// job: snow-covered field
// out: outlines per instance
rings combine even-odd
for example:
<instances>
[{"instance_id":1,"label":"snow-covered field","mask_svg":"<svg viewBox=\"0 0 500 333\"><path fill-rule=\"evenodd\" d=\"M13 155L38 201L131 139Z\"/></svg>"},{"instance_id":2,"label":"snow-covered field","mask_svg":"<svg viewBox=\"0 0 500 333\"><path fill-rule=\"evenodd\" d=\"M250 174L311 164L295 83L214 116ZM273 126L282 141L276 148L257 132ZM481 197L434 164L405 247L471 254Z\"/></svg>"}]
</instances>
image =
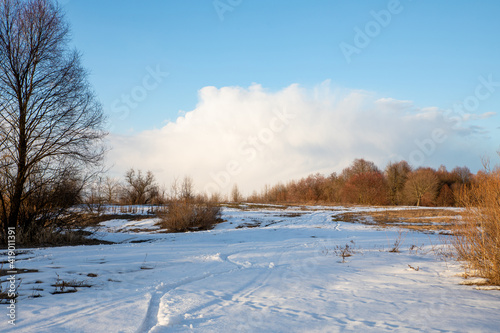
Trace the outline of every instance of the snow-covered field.
<instances>
[{"instance_id":1,"label":"snow-covered field","mask_svg":"<svg viewBox=\"0 0 500 333\"><path fill-rule=\"evenodd\" d=\"M30 250L17 258L19 268L40 270L35 273L20 274L22 281L18 300L16 327L10 327L4 314L0 324L0 331L39 332L338 332L348 331L449 332L498 332L500 328L500 291L477 290L474 286L461 285L460 267L455 261L439 259L434 253L441 247L442 239L437 235L418 232L402 232L404 240L399 253L388 252L400 235L396 229L381 229L371 226L334 221L334 216L344 208L323 207L276 209L268 208L244 211L226 208L222 216L226 221L210 231L177 234L157 233L151 227L157 220L151 219L136 221L117 220L106 222L98 233L99 238L119 242L113 245L63 247ZM77 292L56 294L52 292L74 290L70 287L51 286L62 281L91 287L76 287ZM337 254L347 244L355 252L343 262ZM1 305L3 312L7 314L6 305Z\"/></svg>"}]
</instances>

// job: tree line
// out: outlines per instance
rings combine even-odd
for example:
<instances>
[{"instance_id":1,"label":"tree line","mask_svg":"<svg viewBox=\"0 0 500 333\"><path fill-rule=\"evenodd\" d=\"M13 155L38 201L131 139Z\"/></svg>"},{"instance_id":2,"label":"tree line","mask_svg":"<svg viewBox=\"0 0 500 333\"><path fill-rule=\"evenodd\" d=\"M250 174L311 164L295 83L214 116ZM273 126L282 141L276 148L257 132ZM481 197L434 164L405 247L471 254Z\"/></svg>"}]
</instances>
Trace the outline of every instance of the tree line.
<instances>
[{"instance_id":1,"label":"tree line","mask_svg":"<svg viewBox=\"0 0 500 333\"><path fill-rule=\"evenodd\" d=\"M334 172L327 176L316 173L300 179L265 187L260 193L255 191L246 198L235 184L227 197L219 193L196 193L193 178L186 176L182 179L175 179L169 188L159 185L152 171L144 172L140 170L130 169L126 172L122 180L116 178L104 177L99 178L81 194L80 202L90 206L106 204L137 205L162 205L177 200L209 200L213 202L240 202L245 201L259 203L314 203L337 204L428 206L452 207L461 205L460 195L463 189L469 187L483 172L472 174L468 167L456 167L449 172L444 165L436 169L428 167L413 168L405 161L388 163L384 170L380 170L373 162L362 159L356 159L338 174Z\"/></svg>"},{"instance_id":2,"label":"tree line","mask_svg":"<svg viewBox=\"0 0 500 333\"><path fill-rule=\"evenodd\" d=\"M346 168L338 174L334 172L327 176L317 173L301 179L265 187L260 193L254 192L247 201L266 203L322 203L372 205L403 205L426 206L459 206L459 197L461 189L465 186L469 186L476 176L466 167L456 167L449 172L444 165L437 169L426 167L413 168L405 161L391 162L381 171L373 162L362 159L356 159Z\"/></svg>"}]
</instances>

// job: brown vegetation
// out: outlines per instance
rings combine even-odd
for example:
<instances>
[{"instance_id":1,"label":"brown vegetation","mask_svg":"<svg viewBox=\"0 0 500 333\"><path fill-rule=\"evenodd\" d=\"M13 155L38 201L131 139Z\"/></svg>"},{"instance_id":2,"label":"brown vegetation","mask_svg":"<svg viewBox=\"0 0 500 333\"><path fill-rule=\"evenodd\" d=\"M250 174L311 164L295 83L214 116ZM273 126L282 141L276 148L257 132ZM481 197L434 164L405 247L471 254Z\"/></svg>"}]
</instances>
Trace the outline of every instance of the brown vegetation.
<instances>
[{"instance_id":1,"label":"brown vegetation","mask_svg":"<svg viewBox=\"0 0 500 333\"><path fill-rule=\"evenodd\" d=\"M161 219L160 226L170 232L175 232L196 231L212 229L215 224L221 222L221 207L215 202L213 202L204 198L198 198L196 199L179 199L171 201L167 206L167 210L165 212L157 214Z\"/></svg>"},{"instance_id":2,"label":"brown vegetation","mask_svg":"<svg viewBox=\"0 0 500 333\"><path fill-rule=\"evenodd\" d=\"M425 206L430 206L435 201L437 193L438 187L438 178L434 170L430 168L422 168L410 173L404 187L405 195L407 203L418 206L422 205Z\"/></svg>"},{"instance_id":3,"label":"brown vegetation","mask_svg":"<svg viewBox=\"0 0 500 333\"><path fill-rule=\"evenodd\" d=\"M445 233L451 233L455 231L457 222L461 220L462 212L458 210L445 209L413 208L411 209L401 209L374 211L351 212L339 214L335 216L335 220L347 222L371 224L381 227L396 227L422 231L439 231Z\"/></svg>"},{"instance_id":4,"label":"brown vegetation","mask_svg":"<svg viewBox=\"0 0 500 333\"><path fill-rule=\"evenodd\" d=\"M395 205L399 205L404 203L404 197L403 190L407 181L408 176L411 171L411 167L406 161L402 161L397 163L389 163L385 170L385 175L388 186L388 199L390 204Z\"/></svg>"},{"instance_id":5,"label":"brown vegetation","mask_svg":"<svg viewBox=\"0 0 500 333\"><path fill-rule=\"evenodd\" d=\"M370 172L366 172L354 175L344 184L342 191L342 197L344 202L346 202L363 205L384 205L388 203L387 193L388 193L387 183L381 172L372 171Z\"/></svg>"},{"instance_id":6,"label":"brown vegetation","mask_svg":"<svg viewBox=\"0 0 500 333\"><path fill-rule=\"evenodd\" d=\"M166 206L166 210L161 211L156 214L161 218L160 226L170 232L178 232L208 230L212 229L214 225L220 222L221 210L219 203L214 198L210 199L202 195L195 195L194 188L194 184L192 178L185 176L180 184L176 179L171 187L171 195Z\"/></svg>"},{"instance_id":7,"label":"brown vegetation","mask_svg":"<svg viewBox=\"0 0 500 333\"><path fill-rule=\"evenodd\" d=\"M286 184L280 183L271 187L267 185L260 194L255 193L246 200L251 202L260 203L323 204L390 205L443 206L453 207L458 205L457 196L463 186L468 186L474 177L467 167L457 167L450 172L443 166L436 170L429 168L420 168L413 170L406 161L388 164L382 173L373 163L362 159L356 159L351 165L343 170L338 176L335 172L326 177L318 173L308 176L297 181L291 181Z\"/></svg>"},{"instance_id":8,"label":"brown vegetation","mask_svg":"<svg viewBox=\"0 0 500 333\"><path fill-rule=\"evenodd\" d=\"M500 285L500 169L489 172L479 173L471 187L464 189L461 193L461 200L466 209L462 223L457 224L458 232L456 236L453 240L453 244L457 252L460 259L465 261L467 270L482 277L487 278L491 284Z\"/></svg>"}]
</instances>

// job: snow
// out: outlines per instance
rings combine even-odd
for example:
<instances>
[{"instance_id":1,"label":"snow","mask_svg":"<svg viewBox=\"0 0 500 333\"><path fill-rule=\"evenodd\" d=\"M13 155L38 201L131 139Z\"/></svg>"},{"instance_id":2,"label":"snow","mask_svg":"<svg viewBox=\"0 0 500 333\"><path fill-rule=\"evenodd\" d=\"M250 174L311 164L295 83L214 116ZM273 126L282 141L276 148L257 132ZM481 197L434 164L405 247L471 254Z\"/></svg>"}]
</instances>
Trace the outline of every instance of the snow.
<instances>
[{"instance_id":1,"label":"snow","mask_svg":"<svg viewBox=\"0 0 500 333\"><path fill-rule=\"evenodd\" d=\"M120 219L115 219L100 223L100 229L106 232L125 232L129 231L136 232L142 230L148 231L149 230L159 229L161 228L155 224L159 222L159 218L150 218L148 219L134 220L132 221Z\"/></svg>"},{"instance_id":2,"label":"snow","mask_svg":"<svg viewBox=\"0 0 500 333\"><path fill-rule=\"evenodd\" d=\"M152 231L156 219L148 218L139 221L115 220L103 223L97 237L118 242L110 245L31 249L18 257L18 267L40 271L22 274L16 331L23 332L332 332L355 331L456 332L463 331L497 332L500 325L500 290L478 290L474 285L464 285L459 264L451 260L445 261L437 257L434 250L442 247L443 235L403 231L404 240L399 253L388 252L400 234L397 229L381 229L374 226L333 221L334 216L344 211L367 210L367 208L319 207L266 208L244 211L226 208L223 213L224 222L211 231L168 234ZM52 294L57 279L89 283L91 288L78 288L76 293ZM355 251L344 263L334 250L347 244ZM0 332L11 328L3 319L0 323ZM251 228L236 227L259 222L259 226ZM412 245L418 246L418 250L408 250Z\"/></svg>"}]
</instances>

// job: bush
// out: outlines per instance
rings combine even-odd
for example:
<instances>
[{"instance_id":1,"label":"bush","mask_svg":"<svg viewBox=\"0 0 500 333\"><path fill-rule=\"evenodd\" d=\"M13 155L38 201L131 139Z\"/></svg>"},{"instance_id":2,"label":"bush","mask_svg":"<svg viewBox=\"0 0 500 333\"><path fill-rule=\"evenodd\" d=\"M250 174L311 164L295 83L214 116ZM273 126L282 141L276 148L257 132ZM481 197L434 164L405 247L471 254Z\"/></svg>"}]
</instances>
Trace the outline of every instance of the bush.
<instances>
[{"instance_id":1,"label":"bush","mask_svg":"<svg viewBox=\"0 0 500 333\"><path fill-rule=\"evenodd\" d=\"M19 238L21 234L23 241L22 245L27 246L31 244L34 246L39 244L38 240L43 232L44 236L49 233L55 230L66 223L76 212L71 214L71 208L80 203L81 192L85 182L76 175L70 173L75 170L68 169L55 174L49 179L45 175L35 174L33 173L29 179L25 197L21 202L18 211L17 224L15 225L16 235ZM8 208L9 195L5 195L0 201L5 204L0 205L0 217L3 234L0 238L0 245L5 245L7 242L5 227L8 223L8 216L10 212ZM0 196L3 194L0 188Z\"/></svg>"},{"instance_id":2,"label":"bush","mask_svg":"<svg viewBox=\"0 0 500 333\"><path fill-rule=\"evenodd\" d=\"M68 227L58 227L54 225L51 225L44 228L38 228L26 230L20 230L16 231L16 246L21 248L24 247L43 247L66 246L88 245L105 244L110 244L106 241L102 241L91 238L92 233L91 232L78 229L72 229ZM0 249L7 248L7 244L0 244Z\"/></svg>"},{"instance_id":3,"label":"bush","mask_svg":"<svg viewBox=\"0 0 500 333\"><path fill-rule=\"evenodd\" d=\"M161 218L160 226L167 229L172 232L196 231L213 229L214 225L220 222L221 208L217 202L198 198L200 199L177 199L168 204L167 210L163 213L159 213L159 217Z\"/></svg>"},{"instance_id":4,"label":"bush","mask_svg":"<svg viewBox=\"0 0 500 333\"><path fill-rule=\"evenodd\" d=\"M483 277L488 279L491 284L500 284L500 173L500 169L495 171L486 173L479 173L475 182L469 187L465 187L461 193L461 201L465 208L465 212L463 216L463 220L458 226L458 231L453 240L453 244L457 251L459 259L463 260L468 264L466 268Z\"/></svg>"}]
</instances>

